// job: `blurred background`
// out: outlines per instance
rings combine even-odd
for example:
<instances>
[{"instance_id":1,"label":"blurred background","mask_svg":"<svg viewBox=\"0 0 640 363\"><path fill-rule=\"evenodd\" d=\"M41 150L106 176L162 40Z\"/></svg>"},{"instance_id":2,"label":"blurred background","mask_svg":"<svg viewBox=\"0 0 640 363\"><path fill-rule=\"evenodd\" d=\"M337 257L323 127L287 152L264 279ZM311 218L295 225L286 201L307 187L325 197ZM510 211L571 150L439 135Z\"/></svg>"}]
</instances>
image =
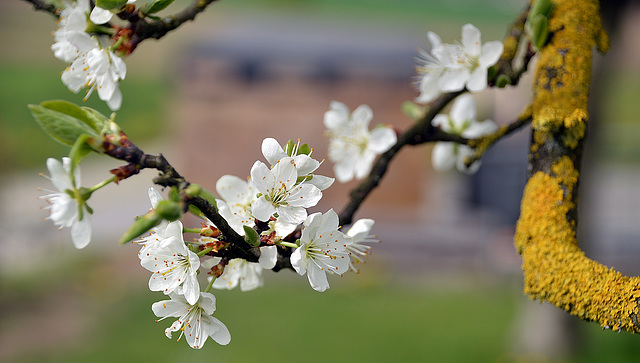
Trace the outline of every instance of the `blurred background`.
<instances>
[{"instance_id":1,"label":"blurred background","mask_svg":"<svg viewBox=\"0 0 640 363\"><path fill-rule=\"evenodd\" d=\"M403 149L378 187L355 217L376 219L374 230L381 242L358 275L332 276L330 291L318 293L293 271L265 272L265 287L251 292L217 291L217 317L228 326L234 339L224 348L211 341L195 352L184 342L169 341L163 334L170 321L156 322L150 306L165 296L147 290L148 272L139 266L136 247L116 243L133 218L148 211L147 189L156 173L150 171L97 192L91 199L94 232L91 244L80 252L72 247L68 230L58 231L46 217L45 202L37 198L49 187L45 158L65 156L69 150L48 138L37 126L25 105L52 99L67 99L81 104L84 93L71 95L59 78L65 66L50 52L56 22L51 15L33 11L26 1L0 1L0 81L0 361L16 362L185 361L213 359L232 362L399 361L465 362L478 361L628 361L640 358L640 342L636 336L602 331L598 324L586 323L523 296L520 259L511 244L526 172L528 132L524 130L504 140L486 154L480 172L470 178L454 172L438 174L430 166L430 145ZM525 2L513 0L394 0L228 0L212 4L201 16L159 41L146 41L127 59L127 77L120 85L125 99L116 119L132 140L148 153L162 153L187 179L214 190L216 180L225 173L246 177L254 161L262 158L259 145L264 137L274 137L282 143L299 138L313 147L316 159L327 156L321 117L334 99L352 108L368 103L375 113L372 124L387 123L402 131L413 122L399 112L401 103L416 97L414 66L418 48L428 48L427 31L435 31L446 43L459 39L462 24L471 22L482 31L482 42L503 38L509 22L522 10ZM607 57L595 56L592 120L581 188L581 243L589 256L626 274L639 275L640 197L640 151L637 101L640 97L640 8L621 1L609 3L605 13L613 44ZM514 120L531 98L529 73L518 88L477 93L479 120L490 118L502 125ZM91 186L108 177L108 170L121 164L93 154L82 163L82 185ZM357 182L330 187L314 211L339 210L346 204L348 192ZM94 94L86 104L108 115L110 111ZM177 12L187 1L177 0L165 13ZM319 174L332 176L331 163L324 162Z\"/></svg>"}]
</instances>

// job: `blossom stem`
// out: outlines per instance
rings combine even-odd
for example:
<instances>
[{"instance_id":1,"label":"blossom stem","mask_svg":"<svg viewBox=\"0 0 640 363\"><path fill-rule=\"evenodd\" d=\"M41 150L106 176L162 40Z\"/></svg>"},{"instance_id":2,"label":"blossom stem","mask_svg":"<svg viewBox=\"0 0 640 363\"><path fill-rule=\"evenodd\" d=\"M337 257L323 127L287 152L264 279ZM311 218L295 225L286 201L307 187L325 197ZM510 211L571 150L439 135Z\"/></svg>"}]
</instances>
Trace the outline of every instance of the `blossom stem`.
<instances>
[{"instance_id":1,"label":"blossom stem","mask_svg":"<svg viewBox=\"0 0 640 363\"><path fill-rule=\"evenodd\" d=\"M204 292L207 293L211 290L212 286L215 281L217 277L214 275L213 275L211 280L208 285L205 289Z\"/></svg>"},{"instance_id":2,"label":"blossom stem","mask_svg":"<svg viewBox=\"0 0 640 363\"><path fill-rule=\"evenodd\" d=\"M275 243L278 245L280 245L286 247L294 248L298 248L299 246L297 244L289 242L281 241Z\"/></svg>"},{"instance_id":3,"label":"blossom stem","mask_svg":"<svg viewBox=\"0 0 640 363\"><path fill-rule=\"evenodd\" d=\"M201 251L197 252L198 257L201 257L212 251L215 248L212 246Z\"/></svg>"},{"instance_id":4,"label":"blossom stem","mask_svg":"<svg viewBox=\"0 0 640 363\"><path fill-rule=\"evenodd\" d=\"M196 233L200 234L202 230L201 228L185 228L187 227L183 228L183 233Z\"/></svg>"},{"instance_id":5,"label":"blossom stem","mask_svg":"<svg viewBox=\"0 0 640 363\"><path fill-rule=\"evenodd\" d=\"M88 188L88 190L89 194L90 194L103 187L116 180L118 178L115 175L111 177L92 187Z\"/></svg>"}]
</instances>

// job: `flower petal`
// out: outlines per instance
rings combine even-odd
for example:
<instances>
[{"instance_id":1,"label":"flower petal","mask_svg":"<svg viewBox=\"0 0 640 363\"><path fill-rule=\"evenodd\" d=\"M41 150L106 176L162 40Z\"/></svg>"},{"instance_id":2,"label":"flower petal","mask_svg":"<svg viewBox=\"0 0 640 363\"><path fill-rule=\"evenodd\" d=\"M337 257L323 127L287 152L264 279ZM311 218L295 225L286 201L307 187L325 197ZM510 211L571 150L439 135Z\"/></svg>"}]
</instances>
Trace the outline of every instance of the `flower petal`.
<instances>
[{"instance_id":1,"label":"flower petal","mask_svg":"<svg viewBox=\"0 0 640 363\"><path fill-rule=\"evenodd\" d=\"M475 56L479 56L481 52L481 33L478 28L477 28L471 24L465 24L462 28L462 40L461 42L465 49L470 55Z\"/></svg>"},{"instance_id":2,"label":"flower petal","mask_svg":"<svg viewBox=\"0 0 640 363\"><path fill-rule=\"evenodd\" d=\"M453 105L450 114L450 118L453 124L455 129L460 130L465 123L469 123L476 120L476 102L472 95L464 94L459 96Z\"/></svg>"},{"instance_id":3,"label":"flower petal","mask_svg":"<svg viewBox=\"0 0 640 363\"><path fill-rule=\"evenodd\" d=\"M276 164L278 160L288 156L285 152L282 147L275 139L271 138L265 138L262 143L261 149L264 157L272 166Z\"/></svg>"},{"instance_id":4,"label":"flower petal","mask_svg":"<svg viewBox=\"0 0 640 363\"><path fill-rule=\"evenodd\" d=\"M437 142L433 148L432 153L432 164L435 170L440 171L445 171L451 169L455 164L456 166L457 157L455 153L455 144L451 142Z\"/></svg>"},{"instance_id":5,"label":"flower petal","mask_svg":"<svg viewBox=\"0 0 640 363\"><path fill-rule=\"evenodd\" d=\"M95 24L103 24L107 22L111 19L113 15L110 11L96 6L92 11L90 15L90 20Z\"/></svg>"},{"instance_id":6,"label":"flower petal","mask_svg":"<svg viewBox=\"0 0 640 363\"><path fill-rule=\"evenodd\" d=\"M78 221L72 225L71 229L71 233L72 241L74 245L77 249L81 249L87 246L91 239L91 230L90 215L85 207L82 220Z\"/></svg>"},{"instance_id":7,"label":"flower petal","mask_svg":"<svg viewBox=\"0 0 640 363\"><path fill-rule=\"evenodd\" d=\"M273 245L274 246L266 246L260 247L261 255L258 262L263 269L271 269L276 266L277 258L277 246Z\"/></svg>"},{"instance_id":8,"label":"flower petal","mask_svg":"<svg viewBox=\"0 0 640 363\"><path fill-rule=\"evenodd\" d=\"M491 41L486 43L482 47L482 53L479 58L479 63L481 67L487 68L494 65L499 59L502 54L504 49L504 44L500 41Z\"/></svg>"}]
</instances>

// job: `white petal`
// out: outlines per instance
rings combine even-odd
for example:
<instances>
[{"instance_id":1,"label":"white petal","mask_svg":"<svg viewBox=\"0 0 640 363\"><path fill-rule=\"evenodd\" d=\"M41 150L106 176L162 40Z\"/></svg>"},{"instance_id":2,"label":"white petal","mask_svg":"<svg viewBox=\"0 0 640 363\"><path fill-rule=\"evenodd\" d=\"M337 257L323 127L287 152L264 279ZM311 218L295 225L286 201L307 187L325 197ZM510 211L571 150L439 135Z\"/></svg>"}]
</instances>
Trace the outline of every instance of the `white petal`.
<instances>
[{"instance_id":1,"label":"white petal","mask_svg":"<svg viewBox=\"0 0 640 363\"><path fill-rule=\"evenodd\" d=\"M481 33L476 27L471 24L465 24L462 28L462 40L461 42L467 52L473 56L477 56L480 55L481 49Z\"/></svg>"},{"instance_id":2,"label":"white petal","mask_svg":"<svg viewBox=\"0 0 640 363\"><path fill-rule=\"evenodd\" d=\"M453 131L452 130L449 120L449 116L445 114L438 114L433 118L432 123L432 125L436 127L440 127L443 131L449 132Z\"/></svg>"},{"instance_id":3,"label":"white petal","mask_svg":"<svg viewBox=\"0 0 640 363\"><path fill-rule=\"evenodd\" d=\"M293 223L298 224L303 222L307 216L306 208L300 207L279 207L278 210L278 215L279 215L278 219L286 223Z\"/></svg>"},{"instance_id":4,"label":"white petal","mask_svg":"<svg viewBox=\"0 0 640 363\"><path fill-rule=\"evenodd\" d=\"M374 161L376 157L376 153L368 149L360 156L360 160L355 165L355 178L359 180L367 176L371 171Z\"/></svg>"},{"instance_id":5,"label":"white petal","mask_svg":"<svg viewBox=\"0 0 640 363\"><path fill-rule=\"evenodd\" d=\"M484 90L487 86L487 68L477 67L470 75L467 81L466 86L469 91L474 92L478 92Z\"/></svg>"},{"instance_id":6,"label":"white petal","mask_svg":"<svg viewBox=\"0 0 640 363\"><path fill-rule=\"evenodd\" d=\"M304 247L302 246L298 248L291 254L290 259L291 264L294 269L299 275L303 276L306 272L306 266L304 266L303 257L302 259L302 254Z\"/></svg>"},{"instance_id":7,"label":"white petal","mask_svg":"<svg viewBox=\"0 0 640 363\"><path fill-rule=\"evenodd\" d=\"M282 147L275 139L271 138L265 138L262 143L261 149L264 157L272 166L276 164L278 160L288 156L284 151Z\"/></svg>"},{"instance_id":8,"label":"white petal","mask_svg":"<svg viewBox=\"0 0 640 363\"><path fill-rule=\"evenodd\" d=\"M312 179L305 182L306 183L316 186L319 190L324 190L328 188L334 183L335 179L324 176L318 175L313 175Z\"/></svg>"},{"instance_id":9,"label":"white petal","mask_svg":"<svg viewBox=\"0 0 640 363\"><path fill-rule=\"evenodd\" d=\"M263 195L252 204L251 209L253 216L257 219L264 222L269 220L270 217L276 212L276 208L274 207L272 203L267 201Z\"/></svg>"},{"instance_id":10,"label":"white petal","mask_svg":"<svg viewBox=\"0 0 640 363\"><path fill-rule=\"evenodd\" d=\"M313 289L319 292L323 292L330 287L327 279L326 272L319 267L314 263L310 263L308 271L308 279L310 284Z\"/></svg>"},{"instance_id":11,"label":"white petal","mask_svg":"<svg viewBox=\"0 0 640 363\"><path fill-rule=\"evenodd\" d=\"M377 154L383 153L389 150L397 141L397 136L395 131L392 128L384 126L386 127L377 127L371 131L370 135L370 139L369 143L368 148Z\"/></svg>"},{"instance_id":12,"label":"white petal","mask_svg":"<svg viewBox=\"0 0 640 363\"><path fill-rule=\"evenodd\" d=\"M54 158L47 158L46 164L50 174L50 179L52 183L59 191L63 192L68 189L70 190L74 189L71 182L69 171L64 168L62 163L58 160Z\"/></svg>"},{"instance_id":13,"label":"white petal","mask_svg":"<svg viewBox=\"0 0 640 363\"><path fill-rule=\"evenodd\" d=\"M428 38L431 44L431 47L432 49L440 46L441 44L441 40L439 36L435 33L430 31L427 34L427 38Z\"/></svg>"},{"instance_id":14,"label":"white petal","mask_svg":"<svg viewBox=\"0 0 640 363\"><path fill-rule=\"evenodd\" d=\"M481 165L481 160L477 160L468 167L465 164L465 160L469 157L473 155L474 151L470 148L464 145L459 145L459 151L458 158L456 162L456 166L459 171L468 174L474 174L478 170Z\"/></svg>"},{"instance_id":15,"label":"white petal","mask_svg":"<svg viewBox=\"0 0 640 363\"><path fill-rule=\"evenodd\" d=\"M336 101L332 101L330 105L330 110L325 112L324 117L324 123L325 127L331 130L337 129L347 122L349 118L350 111L348 107L342 103Z\"/></svg>"},{"instance_id":16,"label":"white petal","mask_svg":"<svg viewBox=\"0 0 640 363\"><path fill-rule=\"evenodd\" d=\"M308 156L309 155L301 154L303 155L298 155L294 157L295 166L297 171L297 176L305 176L309 174L314 172L320 165L318 161Z\"/></svg>"},{"instance_id":17,"label":"white petal","mask_svg":"<svg viewBox=\"0 0 640 363\"><path fill-rule=\"evenodd\" d=\"M260 248L261 255L258 262L263 269L272 269L275 265L277 261L277 246L264 246Z\"/></svg>"},{"instance_id":18,"label":"white petal","mask_svg":"<svg viewBox=\"0 0 640 363\"><path fill-rule=\"evenodd\" d=\"M87 246L91 239L91 230L90 215L88 211L84 208L83 219L73 224L71 228L71 233L72 241L74 245L77 249L81 249Z\"/></svg>"},{"instance_id":19,"label":"white petal","mask_svg":"<svg viewBox=\"0 0 640 363\"><path fill-rule=\"evenodd\" d=\"M358 238L362 238L367 235L368 235L372 228L375 222L373 219L359 219L353 224L347 233L347 235L354 238L354 239Z\"/></svg>"},{"instance_id":20,"label":"white petal","mask_svg":"<svg viewBox=\"0 0 640 363\"><path fill-rule=\"evenodd\" d=\"M103 24L107 22L111 19L113 15L110 11L96 6L92 11L90 17L91 22L95 24Z\"/></svg>"},{"instance_id":21,"label":"white petal","mask_svg":"<svg viewBox=\"0 0 640 363\"><path fill-rule=\"evenodd\" d=\"M187 276L187 277L183 283L183 291L185 298L189 304L195 304L200 297L200 289L198 281L195 273Z\"/></svg>"},{"instance_id":22,"label":"white petal","mask_svg":"<svg viewBox=\"0 0 640 363\"><path fill-rule=\"evenodd\" d=\"M499 59L502 54L504 49L504 44L500 41L491 41L486 43L482 47L482 53L479 58L479 62L480 66L487 68L495 64Z\"/></svg>"},{"instance_id":23,"label":"white petal","mask_svg":"<svg viewBox=\"0 0 640 363\"><path fill-rule=\"evenodd\" d=\"M373 117L373 113L371 109L368 105L361 105L353 111L352 116L353 121L361 125L367 130L369 124Z\"/></svg>"},{"instance_id":24,"label":"white petal","mask_svg":"<svg viewBox=\"0 0 640 363\"><path fill-rule=\"evenodd\" d=\"M438 81L438 85L441 91L446 92L451 92L458 91L464 89L465 83L469 77L469 72L466 68L462 68L456 69L448 68L442 74Z\"/></svg>"},{"instance_id":25,"label":"white petal","mask_svg":"<svg viewBox=\"0 0 640 363\"><path fill-rule=\"evenodd\" d=\"M455 144L451 142L437 142L433 148L432 153L432 164L435 170L440 171L445 171L451 169L456 163L457 157L454 151Z\"/></svg>"},{"instance_id":26,"label":"white petal","mask_svg":"<svg viewBox=\"0 0 640 363\"><path fill-rule=\"evenodd\" d=\"M104 101L108 102L107 103L107 106L113 111L117 111L120 109L122 102L122 94L120 90L117 86L117 83L113 92L111 96L111 97Z\"/></svg>"},{"instance_id":27,"label":"white petal","mask_svg":"<svg viewBox=\"0 0 640 363\"><path fill-rule=\"evenodd\" d=\"M80 52L85 53L97 48L99 48L99 44L97 40L84 32L69 32L65 38L74 45Z\"/></svg>"},{"instance_id":28,"label":"white petal","mask_svg":"<svg viewBox=\"0 0 640 363\"><path fill-rule=\"evenodd\" d=\"M438 85L438 81L441 74L442 70L435 73L425 73L421 80L419 87L420 95L416 98L416 102L423 103L427 103L432 101L436 99L440 94L440 89Z\"/></svg>"},{"instance_id":29,"label":"white petal","mask_svg":"<svg viewBox=\"0 0 640 363\"><path fill-rule=\"evenodd\" d=\"M152 187L151 186L148 190L148 195L151 203L151 207L155 209L159 201L164 199L160 193L159 191Z\"/></svg>"},{"instance_id":30,"label":"white petal","mask_svg":"<svg viewBox=\"0 0 640 363\"><path fill-rule=\"evenodd\" d=\"M275 182L274 177L269 168L263 163L257 160L252 167L250 173L251 179L259 192L264 194L267 193L267 189L272 187Z\"/></svg>"},{"instance_id":31,"label":"white petal","mask_svg":"<svg viewBox=\"0 0 640 363\"><path fill-rule=\"evenodd\" d=\"M230 175L223 175L216 183L216 190L219 196L227 202L230 203L244 203L248 197L247 193L249 190L247 181L243 179L236 176Z\"/></svg>"},{"instance_id":32,"label":"white petal","mask_svg":"<svg viewBox=\"0 0 640 363\"><path fill-rule=\"evenodd\" d=\"M212 333L209 334L214 341L221 345L226 345L230 342L231 338L230 333L228 329L222 322L215 318L211 317L214 323L215 328Z\"/></svg>"},{"instance_id":33,"label":"white petal","mask_svg":"<svg viewBox=\"0 0 640 363\"><path fill-rule=\"evenodd\" d=\"M355 175L355 168L353 163L344 162L340 163L334 165L333 169L337 180L342 183L345 183L352 180Z\"/></svg>"},{"instance_id":34,"label":"white petal","mask_svg":"<svg viewBox=\"0 0 640 363\"><path fill-rule=\"evenodd\" d=\"M465 94L458 97L454 103L451 110L450 114L450 118L453 123L455 128L459 130L463 126L465 122L475 121L476 117L476 104L475 99L470 94Z\"/></svg>"},{"instance_id":35,"label":"white petal","mask_svg":"<svg viewBox=\"0 0 640 363\"><path fill-rule=\"evenodd\" d=\"M461 136L468 138L473 138L487 135L492 133L498 129L497 125L491 120L486 120L482 122L473 122L466 130L462 132Z\"/></svg>"}]
</instances>

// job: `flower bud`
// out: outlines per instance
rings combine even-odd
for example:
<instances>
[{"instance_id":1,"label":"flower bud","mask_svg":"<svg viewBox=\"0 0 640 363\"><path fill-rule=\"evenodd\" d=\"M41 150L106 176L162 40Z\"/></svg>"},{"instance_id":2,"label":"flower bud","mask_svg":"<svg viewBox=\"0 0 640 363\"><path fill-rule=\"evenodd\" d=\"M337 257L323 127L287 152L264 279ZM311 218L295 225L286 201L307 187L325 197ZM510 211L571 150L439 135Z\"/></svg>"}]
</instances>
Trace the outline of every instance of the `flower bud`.
<instances>
[{"instance_id":1,"label":"flower bud","mask_svg":"<svg viewBox=\"0 0 640 363\"><path fill-rule=\"evenodd\" d=\"M182 217L182 209L178 203L168 200L160 200L157 205L155 211L160 218L170 221L174 221Z\"/></svg>"},{"instance_id":2,"label":"flower bud","mask_svg":"<svg viewBox=\"0 0 640 363\"><path fill-rule=\"evenodd\" d=\"M153 211L136 220L120 239L120 243L123 244L128 242L148 231L152 228L158 225L163 219L155 212L157 211Z\"/></svg>"}]
</instances>

